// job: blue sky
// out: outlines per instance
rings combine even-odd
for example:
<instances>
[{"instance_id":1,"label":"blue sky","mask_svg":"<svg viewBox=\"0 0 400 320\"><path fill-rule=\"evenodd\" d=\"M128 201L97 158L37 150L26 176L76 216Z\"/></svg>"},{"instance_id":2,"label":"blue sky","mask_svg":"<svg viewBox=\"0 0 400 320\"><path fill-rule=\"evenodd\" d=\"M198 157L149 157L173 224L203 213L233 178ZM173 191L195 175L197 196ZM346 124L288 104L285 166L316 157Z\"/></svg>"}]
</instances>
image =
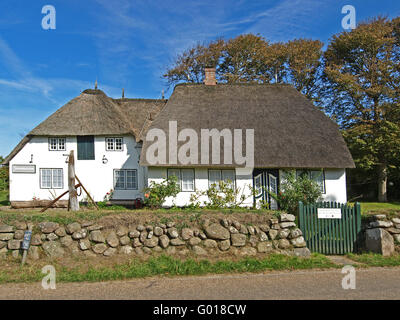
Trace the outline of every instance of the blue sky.
<instances>
[{"instance_id":1,"label":"blue sky","mask_svg":"<svg viewBox=\"0 0 400 320\"><path fill-rule=\"evenodd\" d=\"M125 88L125 97L160 98L162 89L166 89L166 82L161 78L166 67L173 61L176 54L195 43L212 40L220 37L229 38L244 33L258 33L273 42L301 38L319 39L327 43L332 34L343 31L341 25L343 6L349 4L356 7L357 22L378 15L393 17L400 15L400 1L394 0L261 0L195 0L134 1L130 0L45 0L1 0L0 8L0 155L6 156L24 135L64 104L88 87L92 88L97 77L100 88L113 97L121 97L121 88ZM41 12L44 5L53 5L56 10L56 30L42 30L41 21L44 16ZM171 94L171 90L165 93L167 97Z\"/></svg>"}]
</instances>

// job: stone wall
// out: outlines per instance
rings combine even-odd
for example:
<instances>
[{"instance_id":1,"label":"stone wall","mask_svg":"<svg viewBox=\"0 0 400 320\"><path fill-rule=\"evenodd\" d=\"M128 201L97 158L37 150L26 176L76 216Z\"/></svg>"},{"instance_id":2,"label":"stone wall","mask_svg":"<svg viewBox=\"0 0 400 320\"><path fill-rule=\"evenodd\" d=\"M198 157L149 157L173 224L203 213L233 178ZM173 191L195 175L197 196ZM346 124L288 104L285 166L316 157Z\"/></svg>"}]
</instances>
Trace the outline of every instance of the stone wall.
<instances>
[{"instance_id":1,"label":"stone wall","mask_svg":"<svg viewBox=\"0 0 400 320\"><path fill-rule=\"evenodd\" d=\"M394 217L390 218L384 214L379 214L371 217L364 221L363 228L364 232L365 248L363 248L367 251L377 253L387 256L393 254L396 250L400 252L400 217Z\"/></svg>"},{"instance_id":2,"label":"stone wall","mask_svg":"<svg viewBox=\"0 0 400 320\"><path fill-rule=\"evenodd\" d=\"M30 227L34 230L28 255L28 259L37 260L43 258L62 258L68 256L82 255L92 257L109 257L117 254L128 255L140 255L164 252L166 254L175 254L205 256L212 254L216 255L226 253L231 253L235 255L247 255L266 254L275 252L299 256L309 256L310 252L307 248L301 230L296 226L294 215L282 214L277 218L273 217L267 218L261 223L251 225L239 222L233 218L210 219L206 218L190 227L178 228L178 222L170 221L165 223L155 222L148 224L124 224L103 226L98 221L84 222L74 222L63 226L54 222L43 222L29 226L26 222L16 222L9 225L0 225L0 258L11 256L18 259L21 254L20 246L24 235L24 230Z\"/></svg>"}]
</instances>

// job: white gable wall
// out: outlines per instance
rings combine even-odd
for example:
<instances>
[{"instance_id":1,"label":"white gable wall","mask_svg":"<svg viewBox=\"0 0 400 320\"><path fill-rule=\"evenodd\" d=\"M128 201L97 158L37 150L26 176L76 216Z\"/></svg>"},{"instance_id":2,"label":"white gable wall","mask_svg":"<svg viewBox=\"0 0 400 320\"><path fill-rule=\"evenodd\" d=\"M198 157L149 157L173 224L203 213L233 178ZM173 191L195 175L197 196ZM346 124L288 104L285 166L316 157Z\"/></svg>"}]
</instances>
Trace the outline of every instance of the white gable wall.
<instances>
[{"instance_id":1,"label":"white gable wall","mask_svg":"<svg viewBox=\"0 0 400 320\"><path fill-rule=\"evenodd\" d=\"M95 201L103 201L105 195L109 190L114 188L114 169L138 169L138 190L115 190L113 199L134 199L138 197L142 197L142 191L145 185L145 172L146 168L139 167L139 161L140 149L133 136L123 136L124 151L106 151L105 136L95 136L95 160L77 160L77 141L76 137L66 137L66 151L49 151L48 141L48 137L33 137L15 157L10 162L9 168L10 172L10 201L30 201L34 197L43 200L53 199L48 189L40 189L39 172L40 168L62 168L64 177L63 185L64 189L53 189L57 196L61 194L68 189L67 175L68 173L68 165L66 162L67 155L73 149L75 153L76 174ZM33 164L36 165L36 174L11 173L13 164L29 164L30 159L33 154ZM102 161L104 155L108 161L105 165ZM65 195L62 199L67 200L69 195ZM83 191L80 200L86 196Z\"/></svg>"}]
</instances>

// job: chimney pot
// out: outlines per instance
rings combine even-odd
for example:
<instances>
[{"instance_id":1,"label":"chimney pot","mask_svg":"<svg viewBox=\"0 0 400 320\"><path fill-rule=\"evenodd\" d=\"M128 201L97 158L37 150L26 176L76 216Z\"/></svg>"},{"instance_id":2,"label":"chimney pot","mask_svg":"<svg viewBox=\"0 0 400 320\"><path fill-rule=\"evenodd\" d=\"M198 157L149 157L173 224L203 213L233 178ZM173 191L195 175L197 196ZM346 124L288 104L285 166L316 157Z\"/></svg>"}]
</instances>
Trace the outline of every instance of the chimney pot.
<instances>
[{"instance_id":1,"label":"chimney pot","mask_svg":"<svg viewBox=\"0 0 400 320\"><path fill-rule=\"evenodd\" d=\"M205 68L205 77L204 81L205 85L215 85L217 84L216 79L216 69L214 68Z\"/></svg>"}]
</instances>

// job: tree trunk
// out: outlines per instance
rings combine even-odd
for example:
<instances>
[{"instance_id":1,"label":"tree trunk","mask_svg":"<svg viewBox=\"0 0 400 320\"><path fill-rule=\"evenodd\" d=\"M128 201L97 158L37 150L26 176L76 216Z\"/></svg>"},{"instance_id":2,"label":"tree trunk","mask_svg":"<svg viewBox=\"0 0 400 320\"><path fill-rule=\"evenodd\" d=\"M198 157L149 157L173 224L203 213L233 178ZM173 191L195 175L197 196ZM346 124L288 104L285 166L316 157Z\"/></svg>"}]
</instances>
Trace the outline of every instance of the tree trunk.
<instances>
[{"instance_id":1,"label":"tree trunk","mask_svg":"<svg viewBox=\"0 0 400 320\"><path fill-rule=\"evenodd\" d=\"M384 163L382 163L378 165L378 201L381 202L387 202L387 165Z\"/></svg>"},{"instance_id":2,"label":"tree trunk","mask_svg":"<svg viewBox=\"0 0 400 320\"><path fill-rule=\"evenodd\" d=\"M73 211L79 211L79 204L76 187L75 186L75 178L74 157L74 152L73 149L70 153L69 157L68 166L68 178L69 198L69 208Z\"/></svg>"}]
</instances>

